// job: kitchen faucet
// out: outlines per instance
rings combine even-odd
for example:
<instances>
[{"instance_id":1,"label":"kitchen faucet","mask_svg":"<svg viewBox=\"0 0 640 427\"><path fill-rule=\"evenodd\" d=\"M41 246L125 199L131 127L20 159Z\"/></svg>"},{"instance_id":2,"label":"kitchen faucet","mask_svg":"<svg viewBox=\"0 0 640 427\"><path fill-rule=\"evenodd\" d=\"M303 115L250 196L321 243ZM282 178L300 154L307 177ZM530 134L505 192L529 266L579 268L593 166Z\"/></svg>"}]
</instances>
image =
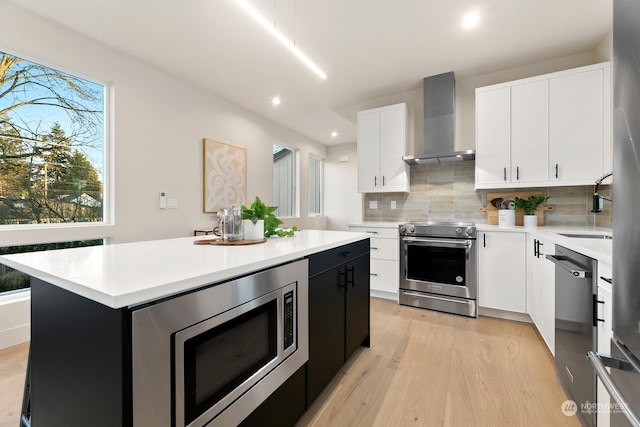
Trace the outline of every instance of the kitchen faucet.
<instances>
[{"instance_id":1,"label":"kitchen faucet","mask_svg":"<svg viewBox=\"0 0 640 427\"><path fill-rule=\"evenodd\" d=\"M602 211L600 208L600 199L606 200L612 202L612 200L599 195L598 192L598 187L601 185L603 180L611 176L612 176L612 172L609 172L604 175L596 180L595 182L594 195L593 193L592 213L598 213Z\"/></svg>"}]
</instances>

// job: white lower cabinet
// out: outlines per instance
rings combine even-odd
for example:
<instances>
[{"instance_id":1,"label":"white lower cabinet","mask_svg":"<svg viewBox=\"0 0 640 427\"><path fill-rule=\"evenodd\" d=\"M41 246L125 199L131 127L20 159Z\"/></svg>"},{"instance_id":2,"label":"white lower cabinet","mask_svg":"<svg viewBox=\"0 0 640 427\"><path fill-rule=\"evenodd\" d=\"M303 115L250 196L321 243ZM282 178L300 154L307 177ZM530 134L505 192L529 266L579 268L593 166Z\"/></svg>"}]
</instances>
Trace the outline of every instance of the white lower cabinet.
<instances>
[{"instance_id":1,"label":"white lower cabinet","mask_svg":"<svg viewBox=\"0 0 640 427\"><path fill-rule=\"evenodd\" d=\"M399 242L398 227L394 225L384 226L377 225L373 226L368 226L349 226L350 231L367 233L371 235L370 242L370 287L372 296L380 297L390 299L397 300L399 289Z\"/></svg>"},{"instance_id":2,"label":"white lower cabinet","mask_svg":"<svg viewBox=\"0 0 640 427\"><path fill-rule=\"evenodd\" d=\"M526 304L528 313L552 354L555 356L555 264L545 258L545 254L554 254L554 244L546 240L539 239L531 235L527 235L527 299Z\"/></svg>"},{"instance_id":3,"label":"white lower cabinet","mask_svg":"<svg viewBox=\"0 0 640 427\"><path fill-rule=\"evenodd\" d=\"M611 279L612 273L612 269L610 265L598 262L598 293L597 316L598 320L597 331L597 352L605 354L611 354L611 338L613 337L612 324L612 295L611 284L602 279L602 277ZM598 378L597 385L597 400L599 409L597 415L597 423L598 427L608 427L610 424L610 415L608 406L610 402L610 396Z\"/></svg>"},{"instance_id":4,"label":"white lower cabinet","mask_svg":"<svg viewBox=\"0 0 640 427\"><path fill-rule=\"evenodd\" d=\"M478 246L478 276L479 306L493 309L504 310L521 313L526 313L526 273L525 252L526 234L519 232L507 232L498 231L494 232L483 232L479 233L477 242Z\"/></svg>"}]
</instances>

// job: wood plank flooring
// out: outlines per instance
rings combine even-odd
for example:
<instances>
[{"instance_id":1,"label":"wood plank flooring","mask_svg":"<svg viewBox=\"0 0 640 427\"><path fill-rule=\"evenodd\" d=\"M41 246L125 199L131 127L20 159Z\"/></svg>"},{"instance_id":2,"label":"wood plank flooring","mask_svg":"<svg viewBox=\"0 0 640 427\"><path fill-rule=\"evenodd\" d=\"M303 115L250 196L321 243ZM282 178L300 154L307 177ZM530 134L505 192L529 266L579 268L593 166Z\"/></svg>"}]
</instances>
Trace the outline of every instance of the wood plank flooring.
<instances>
[{"instance_id":1,"label":"wood plank flooring","mask_svg":"<svg viewBox=\"0 0 640 427\"><path fill-rule=\"evenodd\" d=\"M371 349L360 348L299 421L296 427L390 426L580 426L576 417L565 417L559 408L566 397L556 381L552 357L532 325L485 317L473 319L402 306L390 301L371 298ZM28 348L26 343L0 351L0 427L18 427Z\"/></svg>"},{"instance_id":2,"label":"wood plank flooring","mask_svg":"<svg viewBox=\"0 0 640 427\"><path fill-rule=\"evenodd\" d=\"M552 357L533 325L486 317L474 319L397 305L393 302L371 298L371 349L360 348L298 422L297 427L378 426L580 426L577 418L563 416L560 405L567 398L556 381Z\"/></svg>"}]
</instances>

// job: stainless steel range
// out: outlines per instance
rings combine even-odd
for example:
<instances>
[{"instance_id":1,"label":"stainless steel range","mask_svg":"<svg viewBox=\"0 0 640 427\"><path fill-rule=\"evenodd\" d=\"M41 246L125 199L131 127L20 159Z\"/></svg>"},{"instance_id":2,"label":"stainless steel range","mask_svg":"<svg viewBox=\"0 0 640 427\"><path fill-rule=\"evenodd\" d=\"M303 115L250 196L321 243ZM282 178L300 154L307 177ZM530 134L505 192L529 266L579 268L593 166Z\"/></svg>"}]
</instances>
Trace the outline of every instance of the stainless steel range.
<instances>
[{"instance_id":1,"label":"stainless steel range","mask_svg":"<svg viewBox=\"0 0 640 427\"><path fill-rule=\"evenodd\" d=\"M418 222L399 225L400 245L400 257L399 304L435 310L477 318L477 271L476 248L476 228L474 223L460 222Z\"/></svg>"}]
</instances>

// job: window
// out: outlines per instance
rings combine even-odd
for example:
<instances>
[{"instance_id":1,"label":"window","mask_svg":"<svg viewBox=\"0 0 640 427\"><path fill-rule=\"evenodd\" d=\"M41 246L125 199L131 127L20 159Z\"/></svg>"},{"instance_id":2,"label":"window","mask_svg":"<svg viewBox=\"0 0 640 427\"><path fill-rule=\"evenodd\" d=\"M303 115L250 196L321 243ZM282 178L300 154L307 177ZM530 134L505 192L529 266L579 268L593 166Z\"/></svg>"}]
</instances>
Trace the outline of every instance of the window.
<instances>
[{"instance_id":1,"label":"window","mask_svg":"<svg viewBox=\"0 0 640 427\"><path fill-rule=\"evenodd\" d=\"M0 52L0 225L99 222L104 220L103 191L105 155L105 90L104 86L64 72L2 52Z\"/></svg>"},{"instance_id":2,"label":"window","mask_svg":"<svg viewBox=\"0 0 640 427\"><path fill-rule=\"evenodd\" d=\"M309 215L322 215L322 196L323 160L310 156L308 164L308 211Z\"/></svg>"},{"instance_id":3,"label":"window","mask_svg":"<svg viewBox=\"0 0 640 427\"><path fill-rule=\"evenodd\" d=\"M296 196L297 188L297 161L298 153L295 151L277 144L273 144L273 196L274 206L279 207L274 213L280 217L291 217L296 216L297 210L297 200Z\"/></svg>"},{"instance_id":4,"label":"window","mask_svg":"<svg viewBox=\"0 0 640 427\"><path fill-rule=\"evenodd\" d=\"M50 250L71 248L101 245L105 243L102 239L96 239L92 240L74 241L40 244L0 247L0 255L5 255L26 252L33 252ZM30 285L30 279L28 275L0 263L0 295L19 290L28 288Z\"/></svg>"}]
</instances>

